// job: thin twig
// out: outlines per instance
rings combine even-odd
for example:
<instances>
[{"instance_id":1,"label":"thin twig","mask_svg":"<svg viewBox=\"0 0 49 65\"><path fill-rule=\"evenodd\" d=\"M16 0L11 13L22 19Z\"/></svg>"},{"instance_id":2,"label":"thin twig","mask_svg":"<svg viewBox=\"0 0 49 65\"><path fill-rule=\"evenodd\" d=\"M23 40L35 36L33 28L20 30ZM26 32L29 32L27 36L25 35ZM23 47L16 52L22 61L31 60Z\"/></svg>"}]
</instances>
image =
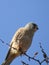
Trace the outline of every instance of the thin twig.
<instances>
[{"instance_id":1,"label":"thin twig","mask_svg":"<svg viewBox=\"0 0 49 65\"><path fill-rule=\"evenodd\" d=\"M10 45L11 44L5 43L1 38L0 41L4 44L5 44L11 48L16 49L14 50L18 50Z\"/></svg>"},{"instance_id":2,"label":"thin twig","mask_svg":"<svg viewBox=\"0 0 49 65\"><path fill-rule=\"evenodd\" d=\"M37 52L35 53L33 57L31 57L25 53L23 54L27 57L28 57L29 62L30 60L31 59L39 63L39 65L43 65L41 64L45 61L47 64L48 65L49 61L49 58L43 48L40 42L41 53L42 51L44 59L41 61L37 59L35 59L35 56L39 53ZM5 44L11 48L16 49L14 50L18 50L7 43L5 43L1 38L0 41L4 44ZM30 65L28 64L23 61L21 61L23 65ZM20 52L22 52L21 49Z\"/></svg>"},{"instance_id":3,"label":"thin twig","mask_svg":"<svg viewBox=\"0 0 49 65\"><path fill-rule=\"evenodd\" d=\"M41 65L41 62L33 57L31 57L25 53L24 54L26 57L27 55L29 62L30 60L31 59L36 61Z\"/></svg>"},{"instance_id":4,"label":"thin twig","mask_svg":"<svg viewBox=\"0 0 49 65\"><path fill-rule=\"evenodd\" d=\"M23 61L21 61L23 65L30 65L28 64Z\"/></svg>"}]
</instances>

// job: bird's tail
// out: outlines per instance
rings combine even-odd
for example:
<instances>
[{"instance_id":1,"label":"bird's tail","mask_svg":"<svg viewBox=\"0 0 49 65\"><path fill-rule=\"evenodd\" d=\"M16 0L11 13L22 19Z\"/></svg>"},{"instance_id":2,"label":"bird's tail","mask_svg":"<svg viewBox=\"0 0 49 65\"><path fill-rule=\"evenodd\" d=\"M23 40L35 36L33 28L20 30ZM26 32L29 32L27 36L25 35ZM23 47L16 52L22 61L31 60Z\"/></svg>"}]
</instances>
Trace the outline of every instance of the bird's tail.
<instances>
[{"instance_id":1,"label":"bird's tail","mask_svg":"<svg viewBox=\"0 0 49 65\"><path fill-rule=\"evenodd\" d=\"M6 61L5 61L0 65L10 65L10 63L9 63Z\"/></svg>"},{"instance_id":2,"label":"bird's tail","mask_svg":"<svg viewBox=\"0 0 49 65\"><path fill-rule=\"evenodd\" d=\"M5 61L0 65L11 65Z\"/></svg>"},{"instance_id":3,"label":"bird's tail","mask_svg":"<svg viewBox=\"0 0 49 65\"><path fill-rule=\"evenodd\" d=\"M10 65L13 60L17 57L19 56L17 55L18 56L12 55L10 56L6 59L5 60L1 65Z\"/></svg>"}]
</instances>

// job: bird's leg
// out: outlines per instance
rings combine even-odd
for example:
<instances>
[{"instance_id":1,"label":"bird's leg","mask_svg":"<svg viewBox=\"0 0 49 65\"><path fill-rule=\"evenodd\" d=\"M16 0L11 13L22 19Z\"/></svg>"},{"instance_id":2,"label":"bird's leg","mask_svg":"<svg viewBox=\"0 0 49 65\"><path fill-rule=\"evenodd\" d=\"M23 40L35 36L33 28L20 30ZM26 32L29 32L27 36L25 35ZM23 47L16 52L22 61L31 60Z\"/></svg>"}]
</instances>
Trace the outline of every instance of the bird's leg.
<instances>
[{"instance_id":1,"label":"bird's leg","mask_svg":"<svg viewBox=\"0 0 49 65\"><path fill-rule=\"evenodd\" d=\"M20 46L19 49L20 55L24 54L23 53L22 48Z\"/></svg>"},{"instance_id":2,"label":"bird's leg","mask_svg":"<svg viewBox=\"0 0 49 65\"><path fill-rule=\"evenodd\" d=\"M20 56L22 56L22 54L23 54L27 51L23 51L22 48L22 47L19 47Z\"/></svg>"}]
</instances>

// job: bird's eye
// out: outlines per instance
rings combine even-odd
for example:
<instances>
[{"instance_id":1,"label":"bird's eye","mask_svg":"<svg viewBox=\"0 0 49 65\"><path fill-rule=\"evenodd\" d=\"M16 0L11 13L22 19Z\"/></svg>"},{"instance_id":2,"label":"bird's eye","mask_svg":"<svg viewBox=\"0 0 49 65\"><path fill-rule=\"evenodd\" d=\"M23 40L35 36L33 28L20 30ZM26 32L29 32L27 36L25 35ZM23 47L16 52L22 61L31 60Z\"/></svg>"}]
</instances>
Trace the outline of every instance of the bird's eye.
<instances>
[{"instance_id":1,"label":"bird's eye","mask_svg":"<svg viewBox=\"0 0 49 65\"><path fill-rule=\"evenodd\" d=\"M34 25L33 28L34 29L37 27Z\"/></svg>"}]
</instances>

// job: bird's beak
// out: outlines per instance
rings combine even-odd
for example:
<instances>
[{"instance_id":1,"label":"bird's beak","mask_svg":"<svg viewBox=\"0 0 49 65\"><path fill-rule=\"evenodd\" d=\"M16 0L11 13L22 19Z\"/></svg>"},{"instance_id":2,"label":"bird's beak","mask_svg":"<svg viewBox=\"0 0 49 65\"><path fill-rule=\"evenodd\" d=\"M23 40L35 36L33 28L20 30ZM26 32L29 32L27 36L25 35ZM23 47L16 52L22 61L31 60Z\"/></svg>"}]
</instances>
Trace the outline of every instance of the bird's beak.
<instances>
[{"instance_id":1,"label":"bird's beak","mask_svg":"<svg viewBox=\"0 0 49 65\"><path fill-rule=\"evenodd\" d=\"M39 30L38 26L37 29L38 30Z\"/></svg>"}]
</instances>

